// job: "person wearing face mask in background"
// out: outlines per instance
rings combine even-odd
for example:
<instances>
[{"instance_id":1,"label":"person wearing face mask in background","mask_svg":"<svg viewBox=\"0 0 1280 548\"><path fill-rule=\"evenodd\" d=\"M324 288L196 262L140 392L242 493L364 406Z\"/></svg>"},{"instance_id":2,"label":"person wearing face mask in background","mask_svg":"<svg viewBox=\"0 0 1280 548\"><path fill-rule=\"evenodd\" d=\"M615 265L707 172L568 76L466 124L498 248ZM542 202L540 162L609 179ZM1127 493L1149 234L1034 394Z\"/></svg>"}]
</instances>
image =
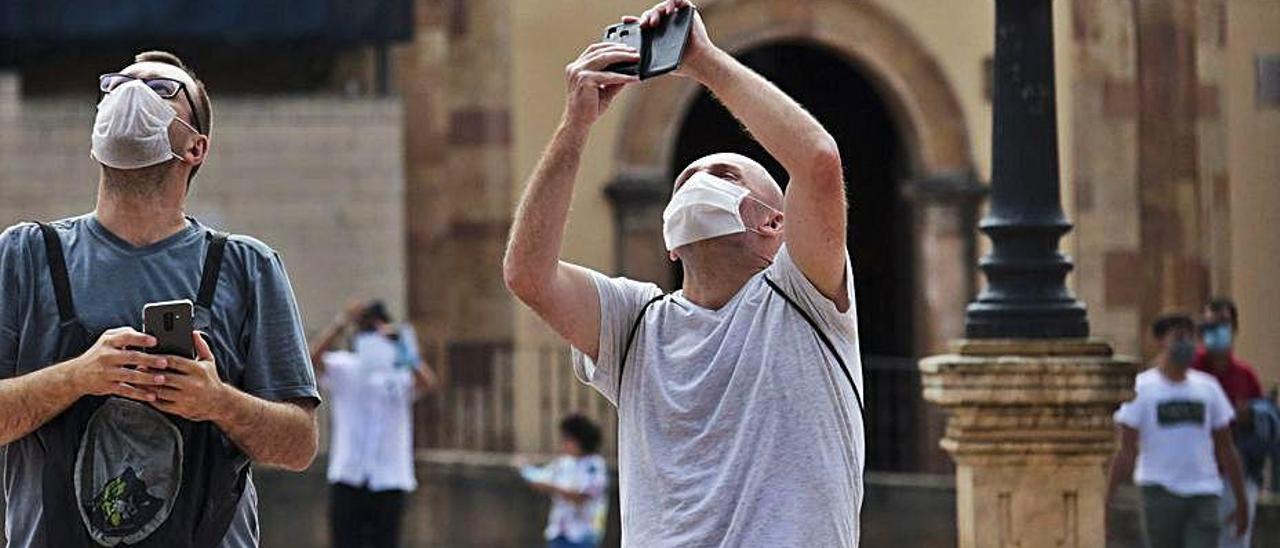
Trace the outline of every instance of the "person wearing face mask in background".
<instances>
[{"instance_id":1,"label":"person wearing face mask in background","mask_svg":"<svg viewBox=\"0 0 1280 548\"><path fill-rule=\"evenodd\" d=\"M410 325L394 323L383 302L356 300L317 339L311 356L331 407L331 426L328 477L330 485L330 528L332 548L392 548L399 546L401 525L409 493L417 489L413 455L413 402L440 385L433 371L420 357L416 333ZM335 344L351 329L351 350L334 350Z\"/></svg>"},{"instance_id":2,"label":"person wearing face mask in background","mask_svg":"<svg viewBox=\"0 0 1280 548\"><path fill-rule=\"evenodd\" d=\"M1107 500L1111 502L1117 485L1131 477L1140 490L1143 526L1147 546L1162 548L1210 548L1217 545L1220 531L1226 529L1233 538L1243 535L1247 527L1247 514L1234 513L1224 522L1218 511L1224 483L1237 503L1243 503L1245 496L1240 462L1231 439L1230 424L1235 412L1218 383L1210 375L1189 368L1195 356L1195 326L1190 317L1182 314L1163 315L1153 323L1152 331L1160 349L1150 368L1135 377L1135 399L1121 405L1114 415L1119 437L1118 449L1110 465ZM1225 483L1218 470L1227 475Z\"/></svg>"},{"instance_id":3,"label":"person wearing face mask in background","mask_svg":"<svg viewBox=\"0 0 1280 548\"><path fill-rule=\"evenodd\" d=\"M685 273L682 289L666 296L654 284L613 277L559 260L560 248L580 159L591 127L621 90L637 79L605 70L610 64L637 61L638 52L613 42L590 45L567 69L568 96L562 120L528 182L516 214L504 262L506 286L572 345L574 373L617 406L623 546L857 546L863 493L864 431L854 287L846 243L846 193L840 154L831 135L793 99L713 44L695 11L682 65L675 73L707 87L786 170L790 179L786 194L759 163L738 154L714 154L692 162L674 181L673 195L663 215L663 237L672 260L679 259ZM648 28L689 2L668 0L637 19Z\"/></svg>"},{"instance_id":4,"label":"person wearing face mask in background","mask_svg":"<svg viewBox=\"0 0 1280 548\"><path fill-rule=\"evenodd\" d=\"M1253 519L1269 447L1255 438L1251 406L1254 401L1263 398L1262 387L1252 366L1233 353L1233 340L1239 329L1238 309L1232 300L1220 297L1211 300L1204 308L1200 330L1201 350L1191 365L1194 369L1208 373L1218 381L1237 413L1232 425L1233 437L1244 466L1250 528L1241 538L1223 535L1220 546L1227 548L1250 546ZM1233 498L1223 496L1221 512L1224 516L1234 513L1236 506Z\"/></svg>"},{"instance_id":5,"label":"person wearing face mask in background","mask_svg":"<svg viewBox=\"0 0 1280 548\"><path fill-rule=\"evenodd\" d=\"M91 135L90 157L102 167L93 212L47 224L21 223L0 233L0 454L6 502L5 528L10 548L83 548L120 545L160 548L258 547L257 498L248 463L300 471L308 467L317 451L315 409L319 401L299 314L282 260L271 248L251 237L219 233L184 214L189 189L210 151L211 104L204 86L175 55L145 51L123 70L99 77L100 100ZM144 304L181 299L194 300L196 359L139 352L157 342L139 331Z\"/></svg>"}]
</instances>

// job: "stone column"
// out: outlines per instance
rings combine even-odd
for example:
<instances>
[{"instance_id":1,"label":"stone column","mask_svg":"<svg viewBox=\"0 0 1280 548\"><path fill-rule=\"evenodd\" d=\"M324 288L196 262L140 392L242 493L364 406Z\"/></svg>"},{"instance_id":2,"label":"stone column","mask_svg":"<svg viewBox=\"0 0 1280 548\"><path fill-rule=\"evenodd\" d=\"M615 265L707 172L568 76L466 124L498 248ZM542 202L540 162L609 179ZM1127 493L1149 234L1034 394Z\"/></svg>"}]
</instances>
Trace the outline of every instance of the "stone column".
<instances>
[{"instance_id":1,"label":"stone column","mask_svg":"<svg viewBox=\"0 0 1280 548\"><path fill-rule=\"evenodd\" d=\"M924 398L945 408L950 413L942 445L956 463L958 539L960 547L1105 547L1106 464L1113 450L1114 433L1110 415L1116 404L1132 397L1131 389L1136 363L1113 356L1109 343L1087 339L1013 340L970 340L956 341L953 354L926 358L921 364Z\"/></svg>"},{"instance_id":2,"label":"stone column","mask_svg":"<svg viewBox=\"0 0 1280 548\"><path fill-rule=\"evenodd\" d=\"M673 271L663 244L662 231L662 212L670 196L671 188L670 183L664 175L656 173L639 173L623 172L618 175L606 186L605 193L613 207L616 231L615 267L618 274L637 279L654 281L667 290L674 289Z\"/></svg>"},{"instance_id":3,"label":"stone column","mask_svg":"<svg viewBox=\"0 0 1280 548\"><path fill-rule=\"evenodd\" d=\"M991 207L980 228L993 240L992 252L979 263L989 284L966 310L965 339L953 343L953 353L924 359L920 364L924 398L945 408L950 414L942 444L956 463L958 540L961 547L1105 547L1105 465L1113 449L1112 409L1130 396L1136 363L1114 356L1109 342L1088 338L1087 311L1064 284L1073 263L1057 250L1060 237L1072 228L1060 206L1054 86L1052 0L997 0Z\"/></svg>"}]
</instances>

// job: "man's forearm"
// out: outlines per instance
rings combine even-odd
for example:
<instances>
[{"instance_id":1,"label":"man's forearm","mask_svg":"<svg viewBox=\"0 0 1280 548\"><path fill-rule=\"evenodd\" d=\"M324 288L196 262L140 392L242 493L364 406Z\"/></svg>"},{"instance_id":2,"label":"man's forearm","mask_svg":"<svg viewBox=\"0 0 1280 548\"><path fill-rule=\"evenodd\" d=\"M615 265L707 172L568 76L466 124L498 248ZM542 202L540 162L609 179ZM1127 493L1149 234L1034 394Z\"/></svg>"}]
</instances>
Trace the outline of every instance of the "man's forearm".
<instances>
[{"instance_id":1,"label":"man's forearm","mask_svg":"<svg viewBox=\"0 0 1280 548\"><path fill-rule=\"evenodd\" d=\"M1133 457L1122 454L1117 454L1113 458L1110 464L1107 483L1106 500L1110 502L1117 488L1123 479L1131 477L1134 461Z\"/></svg>"},{"instance_id":2,"label":"man's forearm","mask_svg":"<svg viewBox=\"0 0 1280 548\"><path fill-rule=\"evenodd\" d=\"M587 128L563 123L557 130L529 181L516 213L504 261L504 270L508 284L523 298L547 283L559 264L559 255L573 192L573 183L578 171L582 152L587 136Z\"/></svg>"},{"instance_id":3,"label":"man's forearm","mask_svg":"<svg viewBox=\"0 0 1280 548\"><path fill-rule=\"evenodd\" d=\"M817 154L831 151L835 146L834 140L821 124L800 105L775 85L721 50L716 49L709 52L705 60L692 70L690 75L706 86L788 172L794 180L805 180L815 167L814 160Z\"/></svg>"},{"instance_id":4,"label":"man's forearm","mask_svg":"<svg viewBox=\"0 0 1280 548\"><path fill-rule=\"evenodd\" d=\"M66 362L20 376L0 381L0 445L7 444L30 434L73 404L80 397L71 380Z\"/></svg>"},{"instance_id":5,"label":"man's forearm","mask_svg":"<svg viewBox=\"0 0 1280 548\"><path fill-rule=\"evenodd\" d=\"M1237 508L1242 508L1247 506L1247 496L1243 477L1242 464L1233 446L1229 450L1219 451L1218 459L1224 464L1220 467L1225 471L1229 483L1234 493L1237 504Z\"/></svg>"},{"instance_id":6,"label":"man's forearm","mask_svg":"<svg viewBox=\"0 0 1280 548\"><path fill-rule=\"evenodd\" d=\"M214 419L214 423L255 462L296 471L305 470L315 457L318 442L314 408L306 404L265 401L228 386L224 413Z\"/></svg>"}]
</instances>

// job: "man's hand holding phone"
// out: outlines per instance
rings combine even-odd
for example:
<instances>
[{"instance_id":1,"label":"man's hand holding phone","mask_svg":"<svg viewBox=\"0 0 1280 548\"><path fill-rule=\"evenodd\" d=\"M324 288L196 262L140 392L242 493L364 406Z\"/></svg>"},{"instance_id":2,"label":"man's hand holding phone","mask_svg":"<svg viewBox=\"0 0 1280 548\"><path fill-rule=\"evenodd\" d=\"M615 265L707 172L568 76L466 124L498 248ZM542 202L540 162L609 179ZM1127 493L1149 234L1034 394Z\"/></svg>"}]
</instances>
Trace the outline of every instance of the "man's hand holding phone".
<instances>
[{"instance_id":1,"label":"man's hand holding phone","mask_svg":"<svg viewBox=\"0 0 1280 548\"><path fill-rule=\"evenodd\" d=\"M229 388L220 378L215 360L210 348L199 331L194 331L192 335L197 358L193 360L177 356L166 356L167 366L164 382L156 387L156 398L152 403L159 410L195 421L215 421L221 412L226 410L224 403Z\"/></svg>"},{"instance_id":2,"label":"man's hand holding phone","mask_svg":"<svg viewBox=\"0 0 1280 548\"><path fill-rule=\"evenodd\" d=\"M89 350L69 363L72 367L71 379L77 394L86 395L115 396L152 403L157 400L156 390L168 381L167 375L157 372L167 369L170 360L167 356L154 355L133 349L154 347L157 342L155 338L126 326L105 331Z\"/></svg>"},{"instance_id":3,"label":"man's hand holding phone","mask_svg":"<svg viewBox=\"0 0 1280 548\"><path fill-rule=\"evenodd\" d=\"M683 8L691 8L692 18L678 66L673 72L677 75L692 78L699 81L704 80L700 75L709 64L711 59L718 48L711 42L700 14L690 0L664 0L637 17L628 16L621 19L625 23L638 22L642 29L650 29L657 28Z\"/></svg>"},{"instance_id":4,"label":"man's hand holding phone","mask_svg":"<svg viewBox=\"0 0 1280 548\"><path fill-rule=\"evenodd\" d=\"M605 112L612 101L625 85L640 81L637 76L608 72L606 68L616 63L639 62L639 51L622 44L610 42L600 42L588 46L578 58L566 67L567 94L564 121L567 126L581 128L589 127Z\"/></svg>"}]
</instances>

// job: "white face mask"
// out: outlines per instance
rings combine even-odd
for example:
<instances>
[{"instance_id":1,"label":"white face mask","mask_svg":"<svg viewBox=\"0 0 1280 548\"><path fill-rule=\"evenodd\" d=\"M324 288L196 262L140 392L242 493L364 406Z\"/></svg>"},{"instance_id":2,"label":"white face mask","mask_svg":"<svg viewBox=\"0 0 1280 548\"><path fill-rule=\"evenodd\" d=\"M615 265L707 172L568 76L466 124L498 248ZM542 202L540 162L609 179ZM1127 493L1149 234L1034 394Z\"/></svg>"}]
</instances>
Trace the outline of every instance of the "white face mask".
<instances>
[{"instance_id":1,"label":"white face mask","mask_svg":"<svg viewBox=\"0 0 1280 548\"><path fill-rule=\"evenodd\" d=\"M750 198L750 191L746 188L724 180L705 172L697 172L692 175L675 193L663 213L663 233L666 249L670 251L688 244L717 237L749 231L742 218L741 205L744 200Z\"/></svg>"},{"instance_id":2,"label":"white face mask","mask_svg":"<svg viewBox=\"0 0 1280 548\"><path fill-rule=\"evenodd\" d=\"M136 169L155 165L176 158L183 158L172 151L168 128L174 120L181 122L175 109L142 81L134 80L121 85L105 95L98 105L92 136L91 158L104 165L119 169Z\"/></svg>"}]
</instances>

